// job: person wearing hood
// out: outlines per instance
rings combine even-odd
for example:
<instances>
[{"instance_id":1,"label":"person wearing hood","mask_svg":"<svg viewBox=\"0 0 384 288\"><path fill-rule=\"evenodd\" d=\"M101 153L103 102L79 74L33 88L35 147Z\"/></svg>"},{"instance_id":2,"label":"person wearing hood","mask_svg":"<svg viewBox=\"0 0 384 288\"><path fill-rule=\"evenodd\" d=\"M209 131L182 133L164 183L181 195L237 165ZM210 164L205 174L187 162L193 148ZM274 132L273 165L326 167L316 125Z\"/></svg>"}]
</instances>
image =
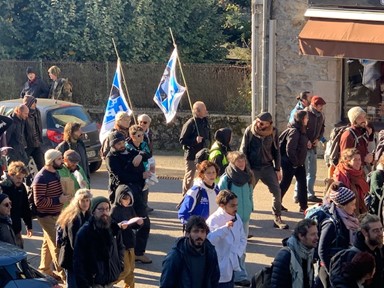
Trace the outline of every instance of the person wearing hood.
<instances>
[{"instance_id":1,"label":"person wearing hood","mask_svg":"<svg viewBox=\"0 0 384 288\"><path fill-rule=\"evenodd\" d=\"M39 77L37 75L36 71L31 67L27 67L26 72L26 76L27 74L28 81L26 81L22 90L20 94L20 98L22 98L27 94L32 96L36 98L48 98L49 88L47 84Z\"/></svg>"},{"instance_id":2,"label":"person wearing hood","mask_svg":"<svg viewBox=\"0 0 384 288\"><path fill-rule=\"evenodd\" d=\"M122 184L117 187L116 191L116 195L115 202L112 208L111 212L111 216L112 220L118 224L122 230L122 237L125 248L124 257L124 269L116 282L117 283L122 280L124 280L125 286L127 288L134 288L134 282L135 254L134 250L135 244L135 236L134 229L140 229L143 223L143 219L140 217L136 217L136 214L133 208L134 198L130 188L126 185ZM126 223L130 220L134 222L131 223Z\"/></svg>"},{"instance_id":3,"label":"person wearing hood","mask_svg":"<svg viewBox=\"0 0 384 288\"><path fill-rule=\"evenodd\" d=\"M282 181L280 182L281 196L282 200L291 183L293 176L295 176L298 188L298 199L300 206L299 212L304 212L307 208L307 189L306 178L305 161L307 152L308 138L306 132L308 121L308 113L304 110L296 112L293 124L288 124L288 128L280 134L280 146L282 158L281 162L283 173ZM287 211L287 210L283 205L281 209Z\"/></svg>"},{"instance_id":4,"label":"person wearing hood","mask_svg":"<svg viewBox=\"0 0 384 288\"><path fill-rule=\"evenodd\" d=\"M217 165L207 160L205 160L197 165L197 169L198 175L195 179L193 185L187 192L182 202L178 211L178 217L182 224L186 224L189 218L193 215L197 215L207 219L211 214L217 210L218 206L216 202L216 197L219 192L219 189L215 182L217 175L219 169Z\"/></svg>"},{"instance_id":5,"label":"person wearing hood","mask_svg":"<svg viewBox=\"0 0 384 288\"><path fill-rule=\"evenodd\" d=\"M42 135L42 128L41 115L40 111L37 107L37 99L30 95L25 95L23 99L23 104L29 108L29 112L28 117L25 122L25 129L26 149L27 156L33 158L36 164L38 171L44 166L44 154L41 148L43 142Z\"/></svg>"},{"instance_id":6,"label":"person wearing hood","mask_svg":"<svg viewBox=\"0 0 384 288\"><path fill-rule=\"evenodd\" d=\"M15 245L17 245L15 235L12 226L11 213L12 203L7 194L1 193L0 194L0 241L6 242Z\"/></svg>"},{"instance_id":7,"label":"person wearing hood","mask_svg":"<svg viewBox=\"0 0 384 288\"><path fill-rule=\"evenodd\" d=\"M208 160L215 163L219 167L219 171L218 176L219 177L224 173L227 166L228 165L227 154L231 150L229 145L231 141L232 135L232 130L229 128L221 128L215 132L214 139L215 141L210 149L209 157Z\"/></svg>"},{"instance_id":8,"label":"person wearing hood","mask_svg":"<svg viewBox=\"0 0 384 288\"><path fill-rule=\"evenodd\" d=\"M316 221L311 219L302 219L296 226L292 236L283 240L283 244L285 247L280 250L273 261L272 267L271 286L269 287L276 288L284 287L287 288L295 288L300 287L305 288L309 288L313 287L314 281L314 272L313 261L314 251L318 244L319 239Z\"/></svg>"},{"instance_id":9,"label":"person wearing hood","mask_svg":"<svg viewBox=\"0 0 384 288\"><path fill-rule=\"evenodd\" d=\"M8 170L3 177L0 183L0 187L3 193L8 196L12 203L11 215L12 223L12 227L15 234L17 247L18 246L23 249L23 241L21 233L22 231L22 219L25 224L26 228L26 233L27 237L32 237L32 217L28 199L26 187L23 182L24 178L28 175L28 170L24 163L20 161L14 161L8 166Z\"/></svg>"},{"instance_id":10,"label":"person wearing hood","mask_svg":"<svg viewBox=\"0 0 384 288\"><path fill-rule=\"evenodd\" d=\"M172 288L176 287L181 288L215 288L219 287L220 270L219 269L218 257L215 248L207 238L209 232L209 228L204 218L200 216L195 215L190 217L186 225L186 229L185 236L180 238L176 241L175 245L165 258L162 264L162 269L159 288Z\"/></svg>"},{"instance_id":11,"label":"person wearing hood","mask_svg":"<svg viewBox=\"0 0 384 288\"><path fill-rule=\"evenodd\" d=\"M263 112L258 115L253 123L246 128L242 140L239 151L245 154L249 163L255 178L255 186L260 179L267 186L272 195L272 212L274 215L273 227L281 229L289 229L288 225L281 220L281 191L279 185L282 176L281 171L281 156L279 146L279 142L277 129L273 125L272 115L268 112Z\"/></svg>"}]
</instances>

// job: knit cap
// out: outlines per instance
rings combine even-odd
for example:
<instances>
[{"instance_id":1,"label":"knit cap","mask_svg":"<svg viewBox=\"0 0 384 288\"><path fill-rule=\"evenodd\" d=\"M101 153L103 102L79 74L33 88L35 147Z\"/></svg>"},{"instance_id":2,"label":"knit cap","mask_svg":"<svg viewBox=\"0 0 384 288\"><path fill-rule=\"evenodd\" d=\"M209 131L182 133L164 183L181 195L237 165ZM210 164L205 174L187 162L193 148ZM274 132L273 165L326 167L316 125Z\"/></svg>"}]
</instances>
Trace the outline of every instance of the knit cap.
<instances>
[{"instance_id":1,"label":"knit cap","mask_svg":"<svg viewBox=\"0 0 384 288\"><path fill-rule=\"evenodd\" d=\"M23 104L24 104L29 108L31 108L32 105L37 102L37 99L31 95L25 95L23 99Z\"/></svg>"},{"instance_id":2,"label":"knit cap","mask_svg":"<svg viewBox=\"0 0 384 288\"><path fill-rule=\"evenodd\" d=\"M262 112L256 116L256 119L258 119L262 121L270 122L274 121L272 119L272 115L268 112Z\"/></svg>"},{"instance_id":3,"label":"knit cap","mask_svg":"<svg viewBox=\"0 0 384 288\"><path fill-rule=\"evenodd\" d=\"M325 105L326 103L324 99L322 97L318 96L313 96L311 100L311 105Z\"/></svg>"},{"instance_id":4,"label":"knit cap","mask_svg":"<svg viewBox=\"0 0 384 288\"><path fill-rule=\"evenodd\" d=\"M113 133L112 131L108 137L109 145L112 147L117 143L121 141L125 141L125 137L124 136L121 132L115 131L113 131Z\"/></svg>"},{"instance_id":5,"label":"knit cap","mask_svg":"<svg viewBox=\"0 0 384 288\"><path fill-rule=\"evenodd\" d=\"M59 151L55 149L50 149L46 151L44 155L45 163L46 165L50 165L54 160L63 155L62 154L60 151Z\"/></svg>"},{"instance_id":6,"label":"knit cap","mask_svg":"<svg viewBox=\"0 0 384 288\"><path fill-rule=\"evenodd\" d=\"M350 202L356 198L355 193L351 190L345 187L339 187L337 191L333 191L333 189L330 194L330 199L337 205L345 205Z\"/></svg>"},{"instance_id":7,"label":"knit cap","mask_svg":"<svg viewBox=\"0 0 384 288\"><path fill-rule=\"evenodd\" d=\"M7 197L8 199L8 195L4 193L0 193L0 205Z\"/></svg>"},{"instance_id":8,"label":"knit cap","mask_svg":"<svg viewBox=\"0 0 384 288\"><path fill-rule=\"evenodd\" d=\"M350 109L349 110L347 114L348 114L348 118L351 124L354 124L356 119L360 116L362 115L365 116L366 114L366 113L361 107L357 106Z\"/></svg>"},{"instance_id":9,"label":"knit cap","mask_svg":"<svg viewBox=\"0 0 384 288\"><path fill-rule=\"evenodd\" d=\"M26 69L26 73L27 75L31 73L32 73L36 74L35 70L31 67L27 67Z\"/></svg>"},{"instance_id":10,"label":"knit cap","mask_svg":"<svg viewBox=\"0 0 384 288\"><path fill-rule=\"evenodd\" d=\"M99 204L104 203L108 203L110 209L111 207L111 205L109 200L105 197L101 196L97 196L97 197L92 198L91 203L91 213L93 213L96 209Z\"/></svg>"}]
</instances>

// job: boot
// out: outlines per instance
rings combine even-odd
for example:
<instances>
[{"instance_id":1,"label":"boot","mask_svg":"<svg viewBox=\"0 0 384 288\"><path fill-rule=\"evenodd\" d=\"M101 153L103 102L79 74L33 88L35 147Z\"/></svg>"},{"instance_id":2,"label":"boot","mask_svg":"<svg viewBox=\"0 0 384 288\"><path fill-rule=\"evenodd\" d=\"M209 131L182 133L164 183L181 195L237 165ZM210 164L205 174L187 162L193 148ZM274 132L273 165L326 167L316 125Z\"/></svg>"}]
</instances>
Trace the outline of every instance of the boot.
<instances>
[{"instance_id":1,"label":"boot","mask_svg":"<svg viewBox=\"0 0 384 288\"><path fill-rule=\"evenodd\" d=\"M276 214L274 221L274 227L280 229L288 229L289 227L288 225L281 220L281 216L277 216Z\"/></svg>"}]
</instances>

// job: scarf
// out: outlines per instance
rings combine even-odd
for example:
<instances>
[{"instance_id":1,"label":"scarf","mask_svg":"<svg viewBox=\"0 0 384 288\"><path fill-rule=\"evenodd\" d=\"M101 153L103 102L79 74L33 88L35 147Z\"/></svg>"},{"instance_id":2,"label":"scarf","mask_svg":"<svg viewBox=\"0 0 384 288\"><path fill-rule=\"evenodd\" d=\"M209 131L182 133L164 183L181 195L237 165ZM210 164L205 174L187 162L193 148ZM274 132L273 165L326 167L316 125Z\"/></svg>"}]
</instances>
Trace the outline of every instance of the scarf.
<instances>
[{"instance_id":1,"label":"scarf","mask_svg":"<svg viewBox=\"0 0 384 288\"><path fill-rule=\"evenodd\" d=\"M351 215L347 214L345 210L336 206L336 210L337 214L341 219L346 227L349 231L350 235L350 243L352 246L353 242L355 233L357 232L360 226L359 220L355 217Z\"/></svg>"},{"instance_id":2,"label":"scarf","mask_svg":"<svg viewBox=\"0 0 384 288\"><path fill-rule=\"evenodd\" d=\"M250 183L251 181L251 177L249 173L246 168L244 171L235 166L234 164L230 163L228 163L230 164L226 167L225 172L230 180L231 180L233 184L239 187L241 187L247 183Z\"/></svg>"},{"instance_id":3,"label":"scarf","mask_svg":"<svg viewBox=\"0 0 384 288\"><path fill-rule=\"evenodd\" d=\"M290 271L292 276L292 287L305 287L303 270L302 265L302 259L306 260L307 266L306 270L308 275L309 282L309 286L312 286L313 278L313 262L314 248L309 248L303 245L296 237L292 236L287 239L287 247L289 247L291 251ZM294 257L294 259L291 258Z\"/></svg>"},{"instance_id":4,"label":"scarf","mask_svg":"<svg viewBox=\"0 0 384 288\"><path fill-rule=\"evenodd\" d=\"M12 226L13 223L11 217L9 216L0 216L0 221L1 219L3 223L6 223L10 226Z\"/></svg>"},{"instance_id":5,"label":"scarf","mask_svg":"<svg viewBox=\"0 0 384 288\"><path fill-rule=\"evenodd\" d=\"M262 130L257 127L256 123L254 123L253 128L253 132L256 136L257 135L261 137L264 137L271 136L273 132L273 126L271 125L268 127Z\"/></svg>"}]
</instances>

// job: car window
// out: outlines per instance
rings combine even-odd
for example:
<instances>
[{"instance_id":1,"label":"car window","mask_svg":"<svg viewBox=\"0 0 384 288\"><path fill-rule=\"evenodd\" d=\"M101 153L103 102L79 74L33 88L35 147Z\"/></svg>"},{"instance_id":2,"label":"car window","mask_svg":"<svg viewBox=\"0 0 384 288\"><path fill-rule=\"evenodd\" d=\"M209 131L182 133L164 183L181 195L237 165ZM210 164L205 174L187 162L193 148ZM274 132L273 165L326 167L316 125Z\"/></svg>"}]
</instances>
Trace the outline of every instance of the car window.
<instances>
[{"instance_id":1,"label":"car window","mask_svg":"<svg viewBox=\"0 0 384 288\"><path fill-rule=\"evenodd\" d=\"M90 117L86 111L80 106L72 106L60 108L47 112L47 128L58 128L63 127L69 122L76 122L80 123L82 127L87 125L91 123L92 121Z\"/></svg>"}]
</instances>

